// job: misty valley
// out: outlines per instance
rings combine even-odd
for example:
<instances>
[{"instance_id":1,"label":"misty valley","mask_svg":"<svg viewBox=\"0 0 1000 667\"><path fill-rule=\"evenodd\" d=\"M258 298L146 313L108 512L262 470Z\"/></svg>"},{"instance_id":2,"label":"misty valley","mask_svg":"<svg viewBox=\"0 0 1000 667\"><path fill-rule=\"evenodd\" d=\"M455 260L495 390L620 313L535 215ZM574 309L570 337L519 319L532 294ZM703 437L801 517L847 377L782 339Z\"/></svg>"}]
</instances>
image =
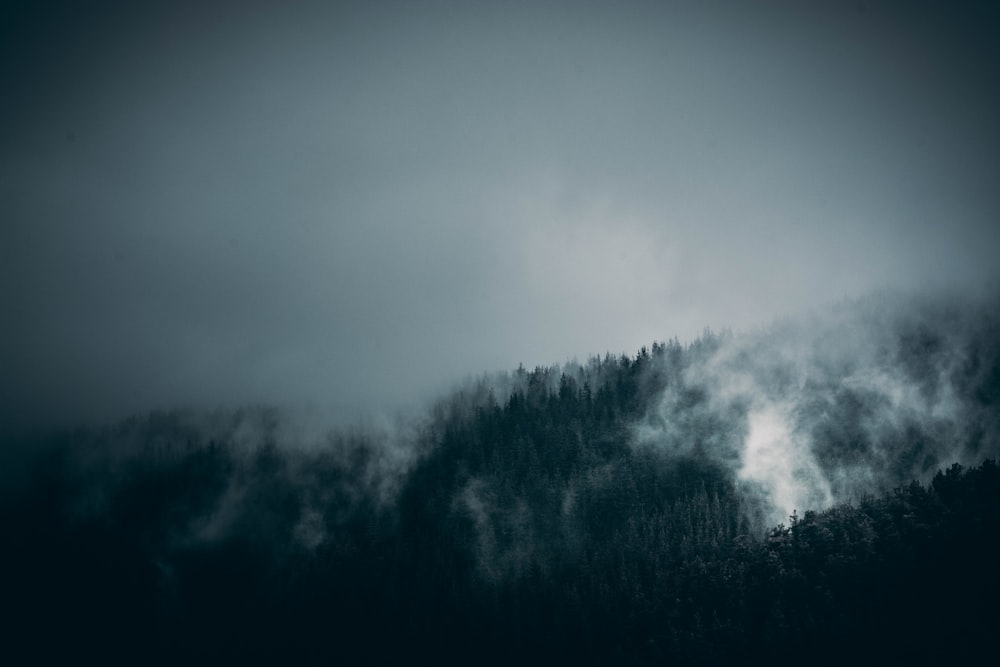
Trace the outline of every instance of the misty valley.
<instances>
[{"instance_id":1,"label":"misty valley","mask_svg":"<svg viewBox=\"0 0 1000 667\"><path fill-rule=\"evenodd\" d=\"M719 664L966 663L993 653L1000 625L1000 312L997 301L880 294L738 334L708 332L684 345L675 339L626 354L482 376L466 381L417 416L372 419L305 437L293 414L277 408L161 411L7 443L1 500L3 645L10 664L400 664Z\"/></svg>"}]
</instances>

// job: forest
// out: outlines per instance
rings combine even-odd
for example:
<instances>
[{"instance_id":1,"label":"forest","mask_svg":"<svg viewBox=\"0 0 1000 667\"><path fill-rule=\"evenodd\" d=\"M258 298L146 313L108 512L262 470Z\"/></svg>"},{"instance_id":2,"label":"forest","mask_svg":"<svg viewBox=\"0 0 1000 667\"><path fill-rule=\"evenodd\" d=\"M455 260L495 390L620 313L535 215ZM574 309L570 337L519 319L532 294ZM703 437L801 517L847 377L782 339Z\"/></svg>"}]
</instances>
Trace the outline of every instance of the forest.
<instances>
[{"instance_id":1,"label":"forest","mask_svg":"<svg viewBox=\"0 0 1000 667\"><path fill-rule=\"evenodd\" d=\"M993 650L1000 625L1000 311L995 304L879 295L751 332L706 332L687 345L672 339L626 354L473 377L419 415L331 429L316 442L303 442L278 408L158 411L107 425L91 425L9 445L0 498L2 643L13 664L89 662L141 664L391 664L407 661L434 663L661 664L970 662Z\"/></svg>"}]
</instances>

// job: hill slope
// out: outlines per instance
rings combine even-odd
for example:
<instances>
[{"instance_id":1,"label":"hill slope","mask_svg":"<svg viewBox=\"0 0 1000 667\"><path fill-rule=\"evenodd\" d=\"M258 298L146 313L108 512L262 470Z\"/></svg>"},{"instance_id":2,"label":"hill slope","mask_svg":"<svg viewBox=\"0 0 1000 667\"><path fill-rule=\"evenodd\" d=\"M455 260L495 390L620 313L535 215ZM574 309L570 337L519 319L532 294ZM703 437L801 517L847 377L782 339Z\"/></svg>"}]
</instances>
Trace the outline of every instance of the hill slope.
<instances>
[{"instance_id":1,"label":"hill slope","mask_svg":"<svg viewBox=\"0 0 1000 667\"><path fill-rule=\"evenodd\" d=\"M1 557L8 648L36 661L86 657L125 662L227 662L382 663L417 657L451 661L528 661L719 664L747 656L776 661L941 657L983 649L1000 621L997 610L1000 513L998 398L1000 394L1000 327L996 308L927 299L900 300L883 296L842 305L831 312L739 336L707 333L686 347L673 340L627 355L484 377L439 402L421 420L337 431L308 446L291 441L284 414L264 407L229 413L159 413L62 435L33 450L22 473L8 479L0 507L7 537Z\"/></svg>"}]
</instances>

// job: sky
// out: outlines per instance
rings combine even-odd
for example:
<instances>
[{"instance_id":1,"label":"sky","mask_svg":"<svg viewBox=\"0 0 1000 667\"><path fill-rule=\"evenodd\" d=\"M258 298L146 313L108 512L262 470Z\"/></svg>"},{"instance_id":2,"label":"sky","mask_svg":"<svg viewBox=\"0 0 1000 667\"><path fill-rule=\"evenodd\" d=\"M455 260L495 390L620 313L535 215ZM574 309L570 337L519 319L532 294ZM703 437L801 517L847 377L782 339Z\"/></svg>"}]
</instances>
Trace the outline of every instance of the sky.
<instances>
[{"instance_id":1,"label":"sky","mask_svg":"<svg viewBox=\"0 0 1000 667\"><path fill-rule=\"evenodd\" d=\"M635 350L658 339L692 340L706 327L745 329L793 312L884 289L978 288L1000 279L1000 16L987 2L370 2L366 3L142 2L6 2L0 3L0 417L9 428L114 420L142 410L262 403L309 404L342 416L405 406L436 394L467 375Z\"/></svg>"}]
</instances>

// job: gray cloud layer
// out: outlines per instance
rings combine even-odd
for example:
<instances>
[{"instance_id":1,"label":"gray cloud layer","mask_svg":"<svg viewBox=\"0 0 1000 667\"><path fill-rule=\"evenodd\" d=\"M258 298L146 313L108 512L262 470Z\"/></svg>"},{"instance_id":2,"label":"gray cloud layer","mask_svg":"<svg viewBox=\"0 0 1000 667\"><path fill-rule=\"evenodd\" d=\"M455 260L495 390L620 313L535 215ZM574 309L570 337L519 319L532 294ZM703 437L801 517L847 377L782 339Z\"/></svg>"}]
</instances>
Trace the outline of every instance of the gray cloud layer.
<instances>
[{"instance_id":1,"label":"gray cloud layer","mask_svg":"<svg viewBox=\"0 0 1000 667\"><path fill-rule=\"evenodd\" d=\"M151 3L145 7L4 6L0 79L8 101L0 112L0 292L4 303L0 392L8 423L107 418L152 407L266 401L311 402L345 411L408 402L467 372L556 361L606 350L631 350L658 337L693 338L704 325L745 327L801 307L877 288L995 282L1000 144L996 16L975 4L889 3L818 8L771 1L748 9L741 3L451 3L268 7Z\"/></svg>"}]
</instances>

